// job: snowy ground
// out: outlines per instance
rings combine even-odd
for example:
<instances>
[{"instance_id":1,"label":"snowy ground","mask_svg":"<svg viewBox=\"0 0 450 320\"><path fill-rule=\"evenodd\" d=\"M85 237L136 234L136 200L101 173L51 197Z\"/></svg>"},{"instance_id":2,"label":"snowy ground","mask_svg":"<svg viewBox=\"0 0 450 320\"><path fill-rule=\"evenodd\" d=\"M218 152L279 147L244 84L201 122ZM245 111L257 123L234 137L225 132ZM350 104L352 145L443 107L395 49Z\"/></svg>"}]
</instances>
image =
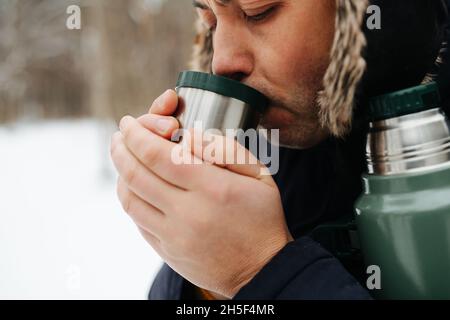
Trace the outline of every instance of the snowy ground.
<instances>
[{"instance_id":1,"label":"snowy ground","mask_svg":"<svg viewBox=\"0 0 450 320\"><path fill-rule=\"evenodd\" d=\"M0 126L0 299L144 299L152 280L162 261L140 236L134 225L121 208L115 193L116 176L109 158L109 136L111 129L92 120L61 121L34 123L21 123L10 126Z\"/></svg>"}]
</instances>

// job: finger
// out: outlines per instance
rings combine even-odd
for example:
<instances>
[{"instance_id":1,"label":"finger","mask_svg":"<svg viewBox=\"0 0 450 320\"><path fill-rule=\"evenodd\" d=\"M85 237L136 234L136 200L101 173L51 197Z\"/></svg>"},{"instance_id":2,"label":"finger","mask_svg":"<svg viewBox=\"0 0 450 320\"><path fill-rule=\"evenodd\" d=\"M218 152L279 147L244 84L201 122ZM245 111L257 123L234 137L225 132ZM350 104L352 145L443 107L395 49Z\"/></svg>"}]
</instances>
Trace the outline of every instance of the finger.
<instances>
[{"instance_id":1,"label":"finger","mask_svg":"<svg viewBox=\"0 0 450 320\"><path fill-rule=\"evenodd\" d=\"M235 173L257 179L272 186L276 186L267 167L263 164L247 149L234 139L224 136L205 133L190 129L188 146L195 156L207 162L226 169Z\"/></svg>"},{"instance_id":2,"label":"finger","mask_svg":"<svg viewBox=\"0 0 450 320\"><path fill-rule=\"evenodd\" d=\"M117 184L117 193L120 201L125 212L130 216L134 223L148 232L158 239L164 236L164 225L166 222L164 214L156 208L145 202L129 189L125 182L119 177Z\"/></svg>"},{"instance_id":3,"label":"finger","mask_svg":"<svg viewBox=\"0 0 450 320\"><path fill-rule=\"evenodd\" d=\"M171 139L172 135L180 126L178 121L176 118L167 116L162 116L154 114L148 114L144 115L137 119L142 126L147 129L157 134L166 139Z\"/></svg>"},{"instance_id":4,"label":"finger","mask_svg":"<svg viewBox=\"0 0 450 320\"><path fill-rule=\"evenodd\" d=\"M141 198L150 204L156 207L163 212L170 210L173 200L179 197L182 190L168 183L147 169L128 149L125 144L122 134L119 132L113 135L111 155L114 164L119 174L129 188Z\"/></svg>"},{"instance_id":5,"label":"finger","mask_svg":"<svg viewBox=\"0 0 450 320\"><path fill-rule=\"evenodd\" d=\"M149 110L150 115L151 114L155 114L159 115L168 116L173 115L176 111L178 104L178 96L177 94L174 90L170 89L166 91L163 94L155 100Z\"/></svg>"},{"instance_id":6,"label":"finger","mask_svg":"<svg viewBox=\"0 0 450 320\"><path fill-rule=\"evenodd\" d=\"M161 241L153 235L142 228L138 226L138 229L139 231L142 236L146 241L155 251L164 261L165 259L165 255L162 249Z\"/></svg>"},{"instance_id":7,"label":"finger","mask_svg":"<svg viewBox=\"0 0 450 320\"><path fill-rule=\"evenodd\" d=\"M212 176L217 175L214 166L193 165L193 163L202 164L202 161L194 156L190 152L184 152L183 145L166 140L146 129L135 119L129 116L125 116L120 123L120 127L127 147L139 160L143 164L152 172L169 183L187 190L192 190L204 187L210 180ZM183 157L187 153L194 159L188 159L180 158L180 151Z\"/></svg>"}]
</instances>

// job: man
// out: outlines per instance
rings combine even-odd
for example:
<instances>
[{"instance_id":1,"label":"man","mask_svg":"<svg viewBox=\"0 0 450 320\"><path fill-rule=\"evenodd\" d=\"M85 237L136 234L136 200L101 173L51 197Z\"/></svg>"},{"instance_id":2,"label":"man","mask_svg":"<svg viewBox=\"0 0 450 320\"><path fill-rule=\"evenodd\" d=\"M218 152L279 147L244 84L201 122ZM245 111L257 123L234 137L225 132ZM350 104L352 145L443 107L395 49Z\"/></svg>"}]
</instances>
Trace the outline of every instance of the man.
<instances>
[{"instance_id":1,"label":"man","mask_svg":"<svg viewBox=\"0 0 450 320\"><path fill-rule=\"evenodd\" d=\"M367 123L364 119L364 107L368 97L419 84L426 78L437 77L442 67L434 65L444 40L447 9L444 0L380 0L371 2L381 8L381 29L368 30L365 14L369 4L366 0L195 0L194 4L199 16L199 30L195 51L194 68L232 78L258 89L270 98L270 106L260 125L269 129L280 129L281 156L280 171L274 178L258 175L260 164L253 165L219 167L214 165L174 165L170 160L170 152L174 145L169 139L179 123L171 116L177 108L177 95L169 90L154 102L148 114L138 119L124 117L112 142L112 157L119 173L118 196L144 237L166 263L156 278L149 294L149 299L217 298L232 299L369 299L371 294L360 284L363 271L361 264L341 261L313 239L314 231L319 225L352 215L354 202L361 191L361 174L365 171L364 152Z\"/></svg>"}]
</instances>

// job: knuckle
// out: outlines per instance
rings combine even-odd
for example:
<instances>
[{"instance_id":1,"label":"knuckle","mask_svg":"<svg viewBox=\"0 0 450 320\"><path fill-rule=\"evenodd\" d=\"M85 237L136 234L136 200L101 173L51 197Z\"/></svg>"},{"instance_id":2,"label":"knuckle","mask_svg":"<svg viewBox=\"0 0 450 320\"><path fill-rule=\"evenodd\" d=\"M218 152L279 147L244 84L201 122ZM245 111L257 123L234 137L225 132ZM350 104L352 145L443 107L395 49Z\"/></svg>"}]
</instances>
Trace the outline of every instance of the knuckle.
<instances>
[{"instance_id":1,"label":"knuckle","mask_svg":"<svg viewBox=\"0 0 450 320\"><path fill-rule=\"evenodd\" d=\"M131 210L131 204L132 204L130 191L124 186L122 182L119 182L117 186L117 193L123 209L126 213L130 214Z\"/></svg>"},{"instance_id":2,"label":"knuckle","mask_svg":"<svg viewBox=\"0 0 450 320\"><path fill-rule=\"evenodd\" d=\"M123 177L124 181L130 186L135 185L137 177L138 177L137 172L137 164L135 164L131 166L126 166L126 169L124 170Z\"/></svg>"},{"instance_id":3,"label":"knuckle","mask_svg":"<svg viewBox=\"0 0 450 320\"><path fill-rule=\"evenodd\" d=\"M136 132L134 124L130 125L124 126L121 126L120 133L124 141L128 141L135 137L133 136L135 133ZM127 118L125 117L120 121L122 122L124 118Z\"/></svg>"},{"instance_id":4,"label":"knuckle","mask_svg":"<svg viewBox=\"0 0 450 320\"><path fill-rule=\"evenodd\" d=\"M147 164L149 167L153 167L159 160L159 154L156 149L150 146L146 146L144 150L144 154L143 155L146 166Z\"/></svg>"},{"instance_id":5,"label":"knuckle","mask_svg":"<svg viewBox=\"0 0 450 320\"><path fill-rule=\"evenodd\" d=\"M225 182L218 181L214 183L210 183L210 185L208 189L209 193L209 195L213 201L214 201L221 204L226 204L233 199L234 193L234 189L230 184Z\"/></svg>"},{"instance_id":6,"label":"knuckle","mask_svg":"<svg viewBox=\"0 0 450 320\"><path fill-rule=\"evenodd\" d=\"M110 148L110 153L111 157L114 157L114 155L117 149L117 146L120 140L120 136L121 136L120 132L116 132L112 135L111 139Z\"/></svg>"}]
</instances>

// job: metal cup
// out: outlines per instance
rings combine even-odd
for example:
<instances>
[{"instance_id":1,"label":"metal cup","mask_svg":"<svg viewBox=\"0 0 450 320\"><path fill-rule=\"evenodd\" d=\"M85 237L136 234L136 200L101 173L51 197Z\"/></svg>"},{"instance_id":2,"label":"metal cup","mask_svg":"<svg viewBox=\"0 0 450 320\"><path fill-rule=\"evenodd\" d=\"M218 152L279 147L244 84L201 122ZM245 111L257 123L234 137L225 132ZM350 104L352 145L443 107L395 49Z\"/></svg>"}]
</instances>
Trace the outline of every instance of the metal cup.
<instances>
[{"instance_id":1,"label":"metal cup","mask_svg":"<svg viewBox=\"0 0 450 320\"><path fill-rule=\"evenodd\" d=\"M256 129L259 123L261 116L268 104L268 99L262 94L256 90L239 82L227 78L205 73L186 71L180 74L176 88L179 98L179 103L176 116L180 123L181 128L186 129L198 127L202 130L215 129L220 130L224 136L227 129L240 130Z\"/></svg>"}]
</instances>

